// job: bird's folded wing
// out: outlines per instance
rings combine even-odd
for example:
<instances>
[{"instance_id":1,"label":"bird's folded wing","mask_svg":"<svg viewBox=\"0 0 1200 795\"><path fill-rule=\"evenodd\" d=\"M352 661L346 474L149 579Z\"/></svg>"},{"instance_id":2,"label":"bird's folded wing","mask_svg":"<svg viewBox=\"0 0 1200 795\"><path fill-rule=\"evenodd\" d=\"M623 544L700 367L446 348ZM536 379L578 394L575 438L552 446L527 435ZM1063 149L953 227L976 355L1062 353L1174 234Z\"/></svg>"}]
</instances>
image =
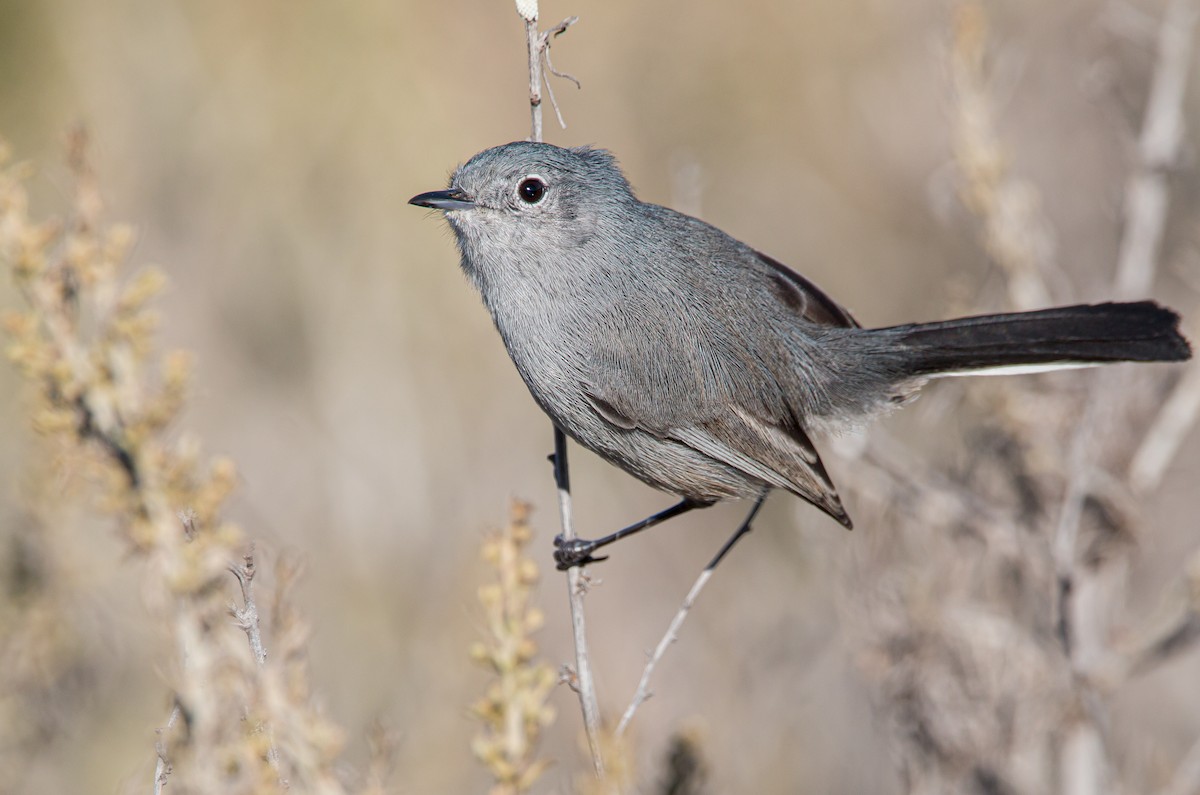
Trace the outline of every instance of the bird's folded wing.
<instances>
[{"instance_id":1,"label":"bird's folded wing","mask_svg":"<svg viewBox=\"0 0 1200 795\"><path fill-rule=\"evenodd\" d=\"M618 401L606 399L595 386L585 385L582 392L601 419L622 430L639 429L659 437L673 439L733 468L776 487L786 489L811 502L848 528L852 524L815 447L800 423L790 416L786 422L771 422L735 405L727 404L699 415L693 414L688 422L676 422L666 426L639 416L633 405L617 406Z\"/></svg>"},{"instance_id":2,"label":"bird's folded wing","mask_svg":"<svg viewBox=\"0 0 1200 795\"><path fill-rule=\"evenodd\" d=\"M782 304L813 324L838 327L855 328L861 326L850 312L835 301L814 283L777 260L761 252L753 251L759 260L768 267L769 283L776 298Z\"/></svg>"},{"instance_id":3,"label":"bird's folded wing","mask_svg":"<svg viewBox=\"0 0 1200 795\"><path fill-rule=\"evenodd\" d=\"M852 526L833 484L813 444L801 427L784 428L761 419L736 407L718 417L689 427L669 429L667 435L713 458L772 485L792 492L814 504L847 527Z\"/></svg>"}]
</instances>

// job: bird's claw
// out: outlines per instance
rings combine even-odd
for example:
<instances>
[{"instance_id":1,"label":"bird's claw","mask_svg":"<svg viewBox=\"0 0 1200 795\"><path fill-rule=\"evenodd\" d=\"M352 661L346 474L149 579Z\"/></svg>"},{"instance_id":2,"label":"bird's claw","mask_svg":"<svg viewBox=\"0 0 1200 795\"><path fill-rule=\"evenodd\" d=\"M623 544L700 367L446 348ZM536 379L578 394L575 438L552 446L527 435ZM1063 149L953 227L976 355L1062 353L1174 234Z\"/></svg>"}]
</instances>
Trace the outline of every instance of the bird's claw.
<instances>
[{"instance_id":1,"label":"bird's claw","mask_svg":"<svg viewBox=\"0 0 1200 795\"><path fill-rule=\"evenodd\" d=\"M576 538L572 539L565 539L561 534L554 538L556 568L561 571L566 571L574 567L606 560L608 556L594 557L591 553L598 548L594 541Z\"/></svg>"}]
</instances>

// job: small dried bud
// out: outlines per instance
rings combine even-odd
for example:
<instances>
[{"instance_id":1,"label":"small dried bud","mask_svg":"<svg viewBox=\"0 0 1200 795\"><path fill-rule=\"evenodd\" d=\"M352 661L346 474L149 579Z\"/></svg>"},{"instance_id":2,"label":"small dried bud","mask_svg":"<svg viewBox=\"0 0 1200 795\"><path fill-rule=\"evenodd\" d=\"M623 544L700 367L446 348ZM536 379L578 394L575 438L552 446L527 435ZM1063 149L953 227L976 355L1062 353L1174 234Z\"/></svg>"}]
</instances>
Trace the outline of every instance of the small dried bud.
<instances>
[{"instance_id":1,"label":"small dried bud","mask_svg":"<svg viewBox=\"0 0 1200 795\"><path fill-rule=\"evenodd\" d=\"M516 651L516 655L521 662L526 662L534 658L537 652L537 645L531 638L524 638L517 644Z\"/></svg>"},{"instance_id":2,"label":"small dried bud","mask_svg":"<svg viewBox=\"0 0 1200 795\"><path fill-rule=\"evenodd\" d=\"M478 597L481 603L486 609L491 610L500 605L503 597L501 589L498 585L492 584L487 584L480 587L478 593Z\"/></svg>"},{"instance_id":3,"label":"small dried bud","mask_svg":"<svg viewBox=\"0 0 1200 795\"><path fill-rule=\"evenodd\" d=\"M491 655L489 650L485 644L477 641L471 644L468 651L469 658L474 662L480 664L489 664L491 661Z\"/></svg>"},{"instance_id":4,"label":"small dried bud","mask_svg":"<svg viewBox=\"0 0 1200 795\"><path fill-rule=\"evenodd\" d=\"M490 538L481 545L481 556L486 563L495 565L499 562L500 556L499 542L494 538Z\"/></svg>"},{"instance_id":5,"label":"small dried bud","mask_svg":"<svg viewBox=\"0 0 1200 795\"><path fill-rule=\"evenodd\" d=\"M537 22L539 14L538 0L515 0L517 12L526 22Z\"/></svg>"},{"instance_id":6,"label":"small dried bud","mask_svg":"<svg viewBox=\"0 0 1200 795\"><path fill-rule=\"evenodd\" d=\"M210 475L215 485L219 485L231 491L236 483L237 475L237 470L235 462L230 458L223 456L218 456L213 459L210 472Z\"/></svg>"},{"instance_id":7,"label":"small dried bud","mask_svg":"<svg viewBox=\"0 0 1200 795\"><path fill-rule=\"evenodd\" d=\"M108 231L105 242L105 253L110 259L119 261L124 259L131 247L135 238L133 227L128 224L114 224Z\"/></svg>"},{"instance_id":8,"label":"small dried bud","mask_svg":"<svg viewBox=\"0 0 1200 795\"><path fill-rule=\"evenodd\" d=\"M539 574L537 565L532 559L524 559L520 561L518 573L520 581L523 585L531 585L537 582L539 578Z\"/></svg>"},{"instance_id":9,"label":"small dried bud","mask_svg":"<svg viewBox=\"0 0 1200 795\"><path fill-rule=\"evenodd\" d=\"M156 268L147 268L137 275L125 289L120 299L119 310L125 312L133 312L139 309L161 291L167 282L166 275Z\"/></svg>"}]
</instances>

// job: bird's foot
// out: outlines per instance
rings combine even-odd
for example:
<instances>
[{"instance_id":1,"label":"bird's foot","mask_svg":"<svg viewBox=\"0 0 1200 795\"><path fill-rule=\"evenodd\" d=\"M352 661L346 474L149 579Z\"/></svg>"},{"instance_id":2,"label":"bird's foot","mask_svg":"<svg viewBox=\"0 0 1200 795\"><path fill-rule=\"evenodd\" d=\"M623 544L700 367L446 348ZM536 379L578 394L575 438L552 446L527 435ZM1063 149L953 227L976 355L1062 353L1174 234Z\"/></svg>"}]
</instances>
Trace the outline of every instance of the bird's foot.
<instances>
[{"instance_id":1,"label":"bird's foot","mask_svg":"<svg viewBox=\"0 0 1200 795\"><path fill-rule=\"evenodd\" d=\"M607 556L594 557L591 553L600 547L595 541L575 538L566 540L561 534L554 538L556 568L562 572L574 567L606 560Z\"/></svg>"}]
</instances>

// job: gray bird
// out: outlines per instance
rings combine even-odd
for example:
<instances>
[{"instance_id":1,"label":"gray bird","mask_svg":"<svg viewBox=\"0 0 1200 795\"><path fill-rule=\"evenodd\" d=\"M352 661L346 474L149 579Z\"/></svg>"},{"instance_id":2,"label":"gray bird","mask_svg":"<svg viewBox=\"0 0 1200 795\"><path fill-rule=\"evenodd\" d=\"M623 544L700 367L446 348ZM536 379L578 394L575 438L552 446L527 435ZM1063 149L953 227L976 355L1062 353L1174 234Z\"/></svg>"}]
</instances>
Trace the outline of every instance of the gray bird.
<instances>
[{"instance_id":1,"label":"gray bird","mask_svg":"<svg viewBox=\"0 0 1200 795\"><path fill-rule=\"evenodd\" d=\"M613 156L602 150L516 142L482 151L453 173L448 190L419 194L409 203L442 210L456 235L463 270L478 288L511 357L536 402L559 428L580 444L650 485L683 498L678 505L602 539L558 545L559 568L590 562L596 548L683 512L730 498L762 499L771 488L784 488L815 505L848 528L852 523L809 435L843 430L904 401L931 377L1006 368L1021 372L1120 361L1178 361L1191 357L1174 312L1151 302L1083 305L874 329L862 328L850 314L805 277L701 220L637 199Z\"/></svg>"}]
</instances>

